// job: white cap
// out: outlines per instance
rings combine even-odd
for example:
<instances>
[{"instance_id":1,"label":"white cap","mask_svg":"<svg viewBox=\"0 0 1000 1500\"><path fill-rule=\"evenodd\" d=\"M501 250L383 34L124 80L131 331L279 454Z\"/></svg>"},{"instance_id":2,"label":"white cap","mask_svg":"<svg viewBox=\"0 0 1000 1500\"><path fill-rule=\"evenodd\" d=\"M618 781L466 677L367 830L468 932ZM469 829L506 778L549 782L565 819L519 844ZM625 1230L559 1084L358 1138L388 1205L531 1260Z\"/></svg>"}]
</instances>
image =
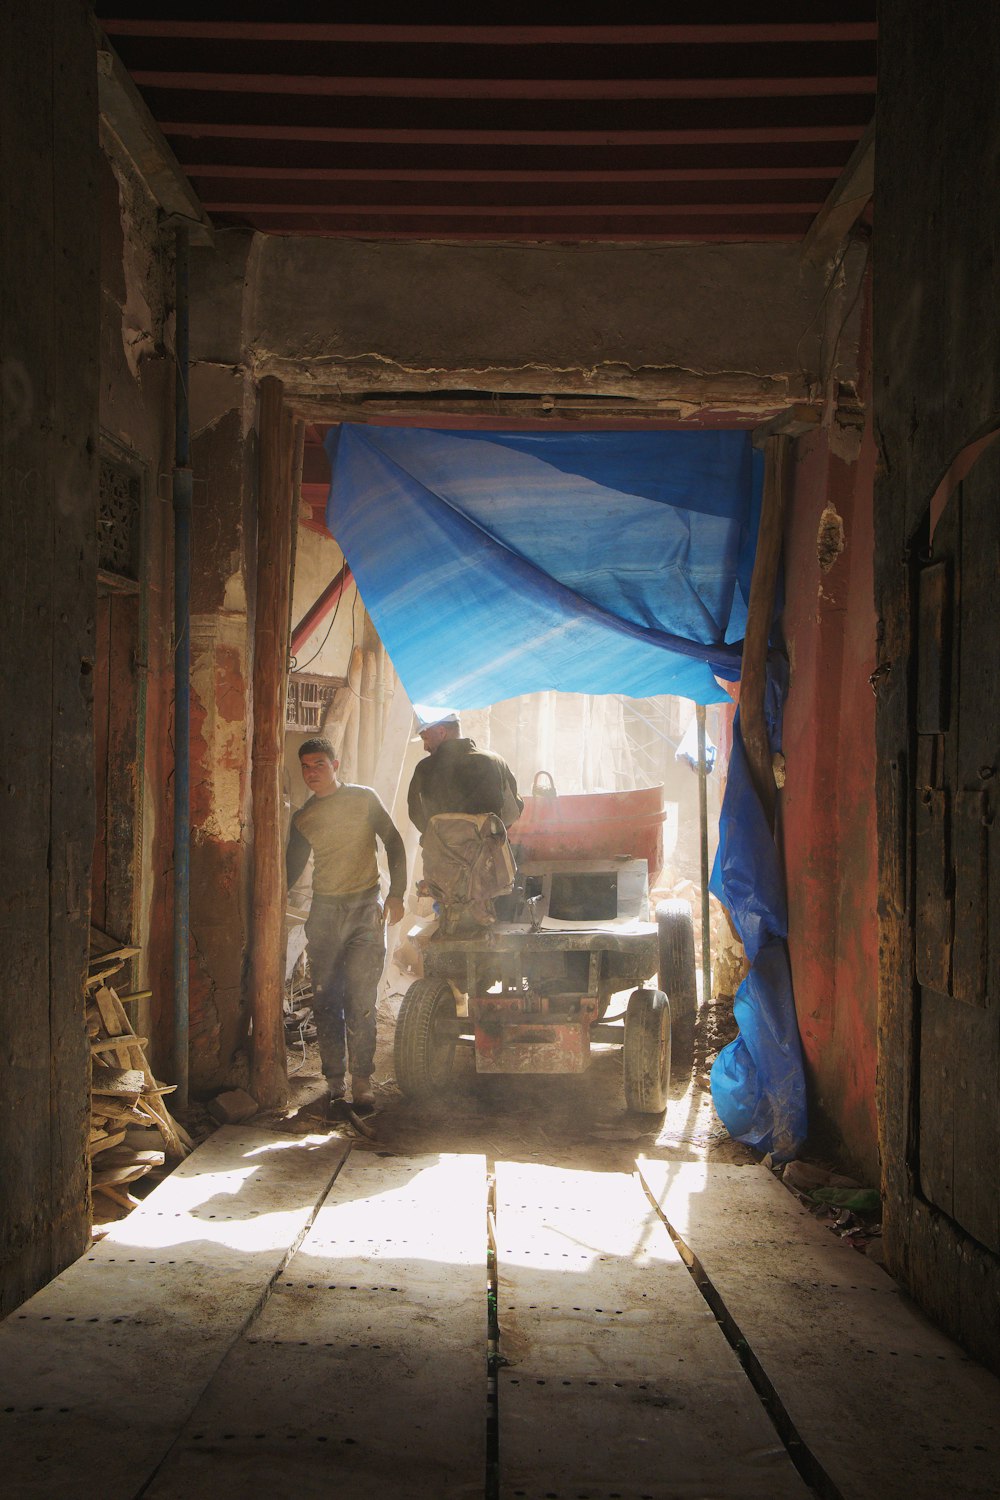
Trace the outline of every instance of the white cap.
<instances>
[{"instance_id":1,"label":"white cap","mask_svg":"<svg viewBox=\"0 0 1000 1500\"><path fill-rule=\"evenodd\" d=\"M460 724L460 719L458 711L454 709L414 703L413 707L417 722L418 735L427 729L442 724Z\"/></svg>"}]
</instances>

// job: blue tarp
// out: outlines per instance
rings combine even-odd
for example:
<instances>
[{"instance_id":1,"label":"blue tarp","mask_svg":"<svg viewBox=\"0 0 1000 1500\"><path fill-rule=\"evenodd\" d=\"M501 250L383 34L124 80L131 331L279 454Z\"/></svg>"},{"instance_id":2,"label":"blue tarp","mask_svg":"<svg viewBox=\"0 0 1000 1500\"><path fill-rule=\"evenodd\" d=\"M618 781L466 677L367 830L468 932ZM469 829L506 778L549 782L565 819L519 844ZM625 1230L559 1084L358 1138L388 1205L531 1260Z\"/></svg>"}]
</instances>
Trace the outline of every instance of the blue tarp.
<instances>
[{"instance_id":1,"label":"blue tarp","mask_svg":"<svg viewBox=\"0 0 1000 1500\"><path fill-rule=\"evenodd\" d=\"M702 703L728 701L715 679L737 680L760 508L762 462L745 431L544 433L463 432L342 425L327 436L332 474L327 520L357 580L361 595L411 700L468 710L542 689L647 696L672 693ZM766 1151L789 1156L805 1136L804 1080L787 953L785 888L773 838L752 784L737 726L720 824L720 845L711 887L731 912L753 967L734 1002L741 1035L718 1057L712 1072L713 1098L729 1133ZM769 706L773 744L779 746L781 693L773 676Z\"/></svg>"},{"instance_id":2,"label":"blue tarp","mask_svg":"<svg viewBox=\"0 0 1000 1500\"><path fill-rule=\"evenodd\" d=\"M777 849L750 774L737 711L733 744L720 818L719 844L710 884L711 891L727 906L751 966L733 1001L740 1034L720 1052L711 1069L711 1089L717 1112L731 1135L783 1160L795 1155L808 1130L804 1071L794 1002L787 942L787 908L785 883ZM783 660L775 657L769 669L766 714L772 751L780 750L781 718L785 673Z\"/></svg>"},{"instance_id":3,"label":"blue tarp","mask_svg":"<svg viewBox=\"0 0 1000 1500\"><path fill-rule=\"evenodd\" d=\"M675 694L703 703L726 701L713 676L737 679L759 511L763 464L746 431L551 433L456 432L346 425L331 430L327 443L333 471L327 525L346 555L366 606L411 699L472 709L524 693L549 689L644 696Z\"/></svg>"}]
</instances>

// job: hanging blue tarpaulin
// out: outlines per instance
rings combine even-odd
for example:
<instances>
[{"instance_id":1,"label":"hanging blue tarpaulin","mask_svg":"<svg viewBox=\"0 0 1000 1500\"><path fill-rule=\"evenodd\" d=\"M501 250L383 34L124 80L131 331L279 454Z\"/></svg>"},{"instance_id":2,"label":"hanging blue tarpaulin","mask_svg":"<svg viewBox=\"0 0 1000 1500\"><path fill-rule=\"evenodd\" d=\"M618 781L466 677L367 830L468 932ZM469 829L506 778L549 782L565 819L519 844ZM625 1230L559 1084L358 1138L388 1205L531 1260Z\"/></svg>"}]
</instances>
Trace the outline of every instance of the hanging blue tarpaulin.
<instances>
[{"instance_id":1,"label":"hanging blue tarpaulin","mask_svg":"<svg viewBox=\"0 0 1000 1500\"><path fill-rule=\"evenodd\" d=\"M746 432L546 433L449 432L345 425L331 430L326 443L333 468L327 525L342 547L370 614L411 700L468 710L542 689L647 696L670 693L704 703L727 701L714 678L737 680L759 516L763 463ZM774 841L752 784L737 730L723 807L713 889L731 912L753 966L735 1001L741 1035L719 1055L712 1073L713 1099L729 1133L766 1151L790 1156L805 1136L804 1080L788 963L785 887ZM780 692L773 676L768 707L773 749L780 748Z\"/></svg>"},{"instance_id":2,"label":"hanging blue tarpaulin","mask_svg":"<svg viewBox=\"0 0 1000 1500\"><path fill-rule=\"evenodd\" d=\"M740 1034L718 1054L711 1071L711 1091L718 1114L731 1135L783 1161L795 1155L808 1133L805 1080L787 945L787 906L784 876L775 842L751 777L737 713L719 829L719 844L710 884L711 891L726 905L743 945L751 970L739 987L733 1003ZM771 750L781 749L781 714L786 674L784 660L774 657L769 665L765 710Z\"/></svg>"},{"instance_id":3,"label":"hanging blue tarpaulin","mask_svg":"<svg viewBox=\"0 0 1000 1500\"><path fill-rule=\"evenodd\" d=\"M641 697L671 693L702 703L726 701L714 677L737 679L759 514L763 464L746 431L551 433L463 432L348 425L332 428L326 441L333 471L326 523L343 550L370 615L410 698L468 710L546 688Z\"/></svg>"}]
</instances>

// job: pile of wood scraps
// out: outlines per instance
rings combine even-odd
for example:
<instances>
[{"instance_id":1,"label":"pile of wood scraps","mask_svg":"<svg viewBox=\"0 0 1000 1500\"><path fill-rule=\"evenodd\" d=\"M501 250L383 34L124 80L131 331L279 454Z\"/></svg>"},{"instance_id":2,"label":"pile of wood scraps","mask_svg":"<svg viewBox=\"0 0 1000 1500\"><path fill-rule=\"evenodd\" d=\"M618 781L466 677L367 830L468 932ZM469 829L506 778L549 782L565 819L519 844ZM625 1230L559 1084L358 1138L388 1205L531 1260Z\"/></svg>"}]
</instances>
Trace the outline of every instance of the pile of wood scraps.
<instances>
[{"instance_id":1,"label":"pile of wood scraps","mask_svg":"<svg viewBox=\"0 0 1000 1500\"><path fill-rule=\"evenodd\" d=\"M91 1054L91 1122L88 1148L91 1162L91 1180L97 1216L106 1207L110 1218L132 1209L138 1202L129 1191L129 1185L157 1167L163 1167L166 1160L180 1161L193 1144L181 1125L171 1115L163 1099L176 1086L157 1083L144 1050L148 1038L136 1035L126 1010L127 1003L144 995L120 996L108 982L140 950L124 946L92 953L86 985L86 1024ZM162 1139L162 1149L146 1149L136 1145L135 1130L156 1131Z\"/></svg>"}]
</instances>

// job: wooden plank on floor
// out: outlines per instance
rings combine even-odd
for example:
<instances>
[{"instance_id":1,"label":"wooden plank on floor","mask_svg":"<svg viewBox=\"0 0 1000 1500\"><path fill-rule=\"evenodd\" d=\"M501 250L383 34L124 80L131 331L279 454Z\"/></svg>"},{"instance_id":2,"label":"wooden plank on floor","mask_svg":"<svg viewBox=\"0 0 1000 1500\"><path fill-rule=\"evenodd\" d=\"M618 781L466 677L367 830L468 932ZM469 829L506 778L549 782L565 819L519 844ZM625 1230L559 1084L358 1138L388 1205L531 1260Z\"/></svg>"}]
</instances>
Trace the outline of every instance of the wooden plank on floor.
<instances>
[{"instance_id":1,"label":"wooden plank on floor","mask_svg":"<svg viewBox=\"0 0 1000 1500\"><path fill-rule=\"evenodd\" d=\"M149 1500L185 1500L208 1493L216 1500L243 1500L250 1494L286 1494L301 1500L341 1493L353 1500L454 1500L483 1495L485 1472L486 1380L486 1168L483 1156L384 1157L354 1150L311 1230L254 1326L228 1356L148 1493Z\"/></svg>"},{"instance_id":2,"label":"wooden plank on floor","mask_svg":"<svg viewBox=\"0 0 1000 1500\"><path fill-rule=\"evenodd\" d=\"M204 1143L100 1242L0 1325L0 1468L5 1492L21 1499L132 1500L158 1466L227 1350L268 1294L269 1286L311 1221L344 1157L345 1143L329 1136L297 1137L244 1127L225 1127Z\"/></svg>"},{"instance_id":3,"label":"wooden plank on floor","mask_svg":"<svg viewBox=\"0 0 1000 1500\"><path fill-rule=\"evenodd\" d=\"M771 1500L808 1495L751 1387L635 1176L500 1162L497 1167L497 1244L501 1369L498 1379L501 1489L504 1500L551 1495L664 1499L684 1496L747 1497Z\"/></svg>"},{"instance_id":4,"label":"wooden plank on floor","mask_svg":"<svg viewBox=\"0 0 1000 1500\"><path fill-rule=\"evenodd\" d=\"M919 1312L882 1268L838 1241L764 1167L640 1161L641 1174L672 1226L695 1255L760 1363L804 1441L843 1495L873 1494L923 1500L941 1496L996 1497L1000 1465L1000 1382L968 1358Z\"/></svg>"}]
</instances>

